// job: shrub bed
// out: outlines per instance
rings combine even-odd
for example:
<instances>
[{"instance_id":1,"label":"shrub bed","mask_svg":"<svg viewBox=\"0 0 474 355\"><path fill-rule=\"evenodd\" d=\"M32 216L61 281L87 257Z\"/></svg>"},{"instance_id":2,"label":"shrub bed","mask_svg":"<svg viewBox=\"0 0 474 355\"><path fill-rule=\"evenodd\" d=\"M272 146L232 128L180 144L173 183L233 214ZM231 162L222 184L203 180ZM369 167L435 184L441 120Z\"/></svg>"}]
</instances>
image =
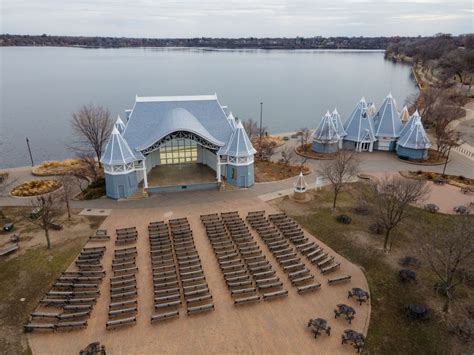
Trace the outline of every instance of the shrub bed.
<instances>
[{"instance_id":1,"label":"shrub bed","mask_svg":"<svg viewBox=\"0 0 474 355\"><path fill-rule=\"evenodd\" d=\"M54 180L32 180L21 184L13 188L11 192L11 196L21 197L25 197L36 196L51 192L56 190L62 186L61 182Z\"/></svg>"}]
</instances>

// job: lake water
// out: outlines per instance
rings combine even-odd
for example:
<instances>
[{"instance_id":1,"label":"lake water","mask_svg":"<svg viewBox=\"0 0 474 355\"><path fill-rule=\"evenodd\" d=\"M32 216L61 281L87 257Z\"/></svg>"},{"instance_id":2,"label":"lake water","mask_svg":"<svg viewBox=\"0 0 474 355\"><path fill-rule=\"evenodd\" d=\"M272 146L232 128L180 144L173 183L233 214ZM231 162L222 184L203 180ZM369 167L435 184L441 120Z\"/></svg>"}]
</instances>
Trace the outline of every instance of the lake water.
<instances>
[{"instance_id":1,"label":"lake water","mask_svg":"<svg viewBox=\"0 0 474 355\"><path fill-rule=\"evenodd\" d=\"M417 91L410 77L410 67L384 60L383 52L363 51L286 51L240 50L158 49L149 48L119 49L50 48L46 47L0 47L1 74L0 81L0 167L22 166L30 163L25 138L29 137L35 163L49 159L61 159L72 155L65 147L71 133L69 125L71 114L83 104L94 103L107 107L115 118L118 113L124 118L124 110L132 107L136 95L145 96L208 94L217 93L222 105L228 105L235 115L242 119L253 118L259 120L260 102L264 102L263 111L264 124L272 132L292 131L305 126L315 128L325 111L337 107L344 120L348 116L362 95L379 106L384 97L391 91L401 107L409 96Z\"/></svg>"}]
</instances>

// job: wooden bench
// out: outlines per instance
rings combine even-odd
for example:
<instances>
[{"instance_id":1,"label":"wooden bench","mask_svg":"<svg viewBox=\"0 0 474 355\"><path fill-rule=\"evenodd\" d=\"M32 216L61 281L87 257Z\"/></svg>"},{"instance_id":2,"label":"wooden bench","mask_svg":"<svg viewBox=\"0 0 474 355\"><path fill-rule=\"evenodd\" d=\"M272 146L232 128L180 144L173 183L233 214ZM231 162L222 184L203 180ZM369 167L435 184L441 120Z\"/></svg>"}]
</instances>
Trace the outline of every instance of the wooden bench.
<instances>
[{"instance_id":1,"label":"wooden bench","mask_svg":"<svg viewBox=\"0 0 474 355\"><path fill-rule=\"evenodd\" d=\"M339 263L340 262L336 263L327 267L321 269L321 273L324 274L332 272L338 269L339 269L341 264Z\"/></svg>"},{"instance_id":2,"label":"wooden bench","mask_svg":"<svg viewBox=\"0 0 474 355\"><path fill-rule=\"evenodd\" d=\"M48 319L49 318L57 319L57 317L61 314L58 312L32 312L30 315L32 319L37 318L44 318Z\"/></svg>"},{"instance_id":3,"label":"wooden bench","mask_svg":"<svg viewBox=\"0 0 474 355\"><path fill-rule=\"evenodd\" d=\"M256 292L256 288L251 287L249 288L245 288L233 290L231 290L231 294L232 296L242 294L248 293L252 293Z\"/></svg>"},{"instance_id":4,"label":"wooden bench","mask_svg":"<svg viewBox=\"0 0 474 355\"><path fill-rule=\"evenodd\" d=\"M92 310L92 305L88 304L84 304L86 305L64 305L63 308L64 311L79 311L88 310Z\"/></svg>"},{"instance_id":5,"label":"wooden bench","mask_svg":"<svg viewBox=\"0 0 474 355\"><path fill-rule=\"evenodd\" d=\"M254 279L258 280L263 278L267 278L267 277L275 275L275 270L268 270L270 271L266 271L258 273L253 274Z\"/></svg>"},{"instance_id":6,"label":"wooden bench","mask_svg":"<svg viewBox=\"0 0 474 355\"><path fill-rule=\"evenodd\" d=\"M352 280L351 279L351 275L343 275L335 278L329 279L328 280L328 284L331 285L341 282L348 281Z\"/></svg>"},{"instance_id":7,"label":"wooden bench","mask_svg":"<svg viewBox=\"0 0 474 355\"><path fill-rule=\"evenodd\" d=\"M0 250L0 256L8 255L9 254L19 249L19 244L17 244L1 249Z\"/></svg>"},{"instance_id":8,"label":"wooden bench","mask_svg":"<svg viewBox=\"0 0 474 355\"><path fill-rule=\"evenodd\" d=\"M136 306L134 307L123 308L119 309L109 310L108 314L109 318L110 318L126 314L136 314L137 312L137 308Z\"/></svg>"},{"instance_id":9,"label":"wooden bench","mask_svg":"<svg viewBox=\"0 0 474 355\"><path fill-rule=\"evenodd\" d=\"M61 330L64 329L74 329L83 328L87 327L87 320L84 320L80 321L76 321L64 322L60 322L55 324L55 329Z\"/></svg>"},{"instance_id":10,"label":"wooden bench","mask_svg":"<svg viewBox=\"0 0 474 355\"><path fill-rule=\"evenodd\" d=\"M74 319L88 317L90 316L90 310L86 310L86 311L71 313L63 313L58 315L57 318L57 319L61 320L70 319Z\"/></svg>"},{"instance_id":11,"label":"wooden bench","mask_svg":"<svg viewBox=\"0 0 474 355\"><path fill-rule=\"evenodd\" d=\"M167 303L165 302L180 300L180 293L178 292L179 293L169 294L164 296L156 297L154 299L155 304L160 303Z\"/></svg>"},{"instance_id":12,"label":"wooden bench","mask_svg":"<svg viewBox=\"0 0 474 355\"><path fill-rule=\"evenodd\" d=\"M111 303L109 305L109 310L113 309L126 307L133 306L137 306L137 301L135 298L134 300L130 300L126 301Z\"/></svg>"},{"instance_id":13,"label":"wooden bench","mask_svg":"<svg viewBox=\"0 0 474 355\"><path fill-rule=\"evenodd\" d=\"M293 286L297 286L297 285L307 281L313 280L314 279L314 275L308 274L310 275L303 276L299 278L293 279L291 279L291 282Z\"/></svg>"},{"instance_id":14,"label":"wooden bench","mask_svg":"<svg viewBox=\"0 0 474 355\"><path fill-rule=\"evenodd\" d=\"M188 315L207 311L214 310L214 304L212 303L204 305L200 306L190 307L187 308L187 313Z\"/></svg>"},{"instance_id":15,"label":"wooden bench","mask_svg":"<svg viewBox=\"0 0 474 355\"><path fill-rule=\"evenodd\" d=\"M51 323L30 323L26 325L25 324L24 330L25 328L25 332L31 332L36 329L47 330L54 330L55 328L55 324Z\"/></svg>"},{"instance_id":16,"label":"wooden bench","mask_svg":"<svg viewBox=\"0 0 474 355\"><path fill-rule=\"evenodd\" d=\"M280 297L288 296L288 291L286 290L281 290L277 291L268 293L264 293L263 296L263 300L268 300Z\"/></svg>"},{"instance_id":17,"label":"wooden bench","mask_svg":"<svg viewBox=\"0 0 474 355\"><path fill-rule=\"evenodd\" d=\"M175 317L179 317L179 311L175 310L177 311L172 311L154 315L151 316L151 323L153 323L156 321L160 321L168 319Z\"/></svg>"},{"instance_id":18,"label":"wooden bench","mask_svg":"<svg viewBox=\"0 0 474 355\"><path fill-rule=\"evenodd\" d=\"M172 301L165 303L163 303L155 304L155 310L165 308L172 307L176 307L180 305L181 304L181 300L175 300L177 301Z\"/></svg>"},{"instance_id":19,"label":"wooden bench","mask_svg":"<svg viewBox=\"0 0 474 355\"><path fill-rule=\"evenodd\" d=\"M200 296L187 299L186 300L186 304L189 305L190 303L194 303L201 302L205 300L212 300L212 296L211 294L207 294L207 295Z\"/></svg>"},{"instance_id":20,"label":"wooden bench","mask_svg":"<svg viewBox=\"0 0 474 355\"><path fill-rule=\"evenodd\" d=\"M309 292L318 290L321 288L321 284L319 283L315 284L312 284L299 287L297 287L297 290L298 294L301 294Z\"/></svg>"},{"instance_id":21,"label":"wooden bench","mask_svg":"<svg viewBox=\"0 0 474 355\"><path fill-rule=\"evenodd\" d=\"M278 287L282 287L283 285L283 283L281 282L274 282L276 283L263 284L257 285L257 287L259 290L264 289L274 288Z\"/></svg>"},{"instance_id":22,"label":"wooden bench","mask_svg":"<svg viewBox=\"0 0 474 355\"><path fill-rule=\"evenodd\" d=\"M115 294L110 295L110 299L112 302L112 300L125 298L136 297L137 295L137 291L135 290L136 291L132 291Z\"/></svg>"},{"instance_id":23,"label":"wooden bench","mask_svg":"<svg viewBox=\"0 0 474 355\"><path fill-rule=\"evenodd\" d=\"M256 295L254 295L252 296L240 298L234 300L234 305L239 305L254 302L260 302L260 296Z\"/></svg>"},{"instance_id":24,"label":"wooden bench","mask_svg":"<svg viewBox=\"0 0 474 355\"><path fill-rule=\"evenodd\" d=\"M107 321L106 325L106 329L112 329L116 327L133 324L136 324L136 316L131 316L133 317L129 317L115 320L111 320Z\"/></svg>"},{"instance_id":25,"label":"wooden bench","mask_svg":"<svg viewBox=\"0 0 474 355\"><path fill-rule=\"evenodd\" d=\"M158 290L154 290L154 295L157 296L170 294L174 294L179 293L179 288L168 288L170 289Z\"/></svg>"},{"instance_id":26,"label":"wooden bench","mask_svg":"<svg viewBox=\"0 0 474 355\"><path fill-rule=\"evenodd\" d=\"M329 257L317 263L317 267L320 268L320 269L333 262L335 258L336 257L332 256L330 257Z\"/></svg>"}]
</instances>

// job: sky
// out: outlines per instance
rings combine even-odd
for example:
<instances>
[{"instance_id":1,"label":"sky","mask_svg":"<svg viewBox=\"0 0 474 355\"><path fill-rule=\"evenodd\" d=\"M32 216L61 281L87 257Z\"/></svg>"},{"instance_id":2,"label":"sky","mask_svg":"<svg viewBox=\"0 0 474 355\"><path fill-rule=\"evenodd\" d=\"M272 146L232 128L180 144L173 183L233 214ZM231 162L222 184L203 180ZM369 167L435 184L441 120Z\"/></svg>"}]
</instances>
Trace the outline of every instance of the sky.
<instances>
[{"instance_id":1,"label":"sky","mask_svg":"<svg viewBox=\"0 0 474 355\"><path fill-rule=\"evenodd\" d=\"M474 0L271 0L0 0L0 33L98 36L168 38L173 37L269 37L355 36L430 35L442 32L456 34L473 33Z\"/></svg>"}]
</instances>

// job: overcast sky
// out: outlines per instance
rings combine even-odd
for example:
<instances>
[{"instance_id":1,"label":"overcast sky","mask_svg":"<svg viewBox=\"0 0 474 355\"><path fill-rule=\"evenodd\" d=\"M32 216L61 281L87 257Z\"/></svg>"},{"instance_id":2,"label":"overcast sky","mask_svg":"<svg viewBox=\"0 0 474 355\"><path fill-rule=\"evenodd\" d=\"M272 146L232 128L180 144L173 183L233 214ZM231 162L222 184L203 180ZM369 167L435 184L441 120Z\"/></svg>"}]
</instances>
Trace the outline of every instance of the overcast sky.
<instances>
[{"instance_id":1,"label":"overcast sky","mask_svg":"<svg viewBox=\"0 0 474 355\"><path fill-rule=\"evenodd\" d=\"M1 24L1 33L24 34L86 35L144 37L235 37L324 36L430 35L441 32L456 34L473 32L473 0L276 0L0 0Z\"/></svg>"}]
</instances>

